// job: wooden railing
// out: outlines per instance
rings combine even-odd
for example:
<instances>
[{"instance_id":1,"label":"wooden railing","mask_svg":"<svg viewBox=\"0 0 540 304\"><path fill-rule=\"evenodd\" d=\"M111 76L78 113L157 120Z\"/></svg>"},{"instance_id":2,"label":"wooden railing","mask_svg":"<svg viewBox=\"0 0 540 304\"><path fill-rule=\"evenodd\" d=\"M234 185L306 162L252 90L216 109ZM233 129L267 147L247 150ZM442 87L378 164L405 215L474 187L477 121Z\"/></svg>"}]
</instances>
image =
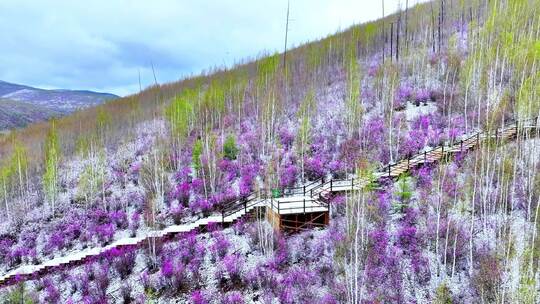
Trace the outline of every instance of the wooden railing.
<instances>
[{"instance_id":1,"label":"wooden railing","mask_svg":"<svg viewBox=\"0 0 540 304\"><path fill-rule=\"evenodd\" d=\"M328 208L328 206L320 196L322 191L327 190L331 192L338 191L343 191L343 187L353 190L366 183L366 181L353 177L348 179L337 179L331 178L327 180L324 178L309 182L303 186L283 188L279 190L279 197L273 197L272 192L264 189L261 190L259 195L252 193L246 198L240 198L226 205L221 210L223 222L226 217L236 213L243 209L247 212L250 207L260 204L266 200L271 201L266 205L279 214L283 211L292 210L306 213L306 199L319 204ZM495 129L491 136L489 131L482 131L476 132L463 139L443 144L429 150L420 151L413 155L409 155L385 166L379 171L378 178L390 178L398 176L402 173L418 166L418 165L437 161L451 153L465 152L478 146L482 140L492 138L496 140L503 139L507 131L515 130L515 134L511 134L513 137L521 128L528 127L538 128L540 124L539 117L517 121L511 121L507 123L505 127ZM293 197L298 196L299 200L287 201L280 201L278 198ZM302 207L289 207L290 205L300 203L302 203Z\"/></svg>"}]
</instances>

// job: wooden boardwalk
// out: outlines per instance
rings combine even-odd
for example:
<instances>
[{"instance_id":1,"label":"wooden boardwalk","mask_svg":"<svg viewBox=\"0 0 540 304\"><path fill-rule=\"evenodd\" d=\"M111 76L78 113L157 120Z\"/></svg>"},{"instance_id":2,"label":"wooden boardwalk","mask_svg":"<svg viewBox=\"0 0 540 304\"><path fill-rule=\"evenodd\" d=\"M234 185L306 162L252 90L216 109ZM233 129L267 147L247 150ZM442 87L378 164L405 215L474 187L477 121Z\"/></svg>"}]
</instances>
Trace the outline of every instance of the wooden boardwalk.
<instances>
[{"instance_id":1,"label":"wooden boardwalk","mask_svg":"<svg viewBox=\"0 0 540 304\"><path fill-rule=\"evenodd\" d=\"M203 228L211 222L226 224L232 223L257 208L264 208L278 217L290 215L329 212L328 198L334 193L361 190L369 181L359 178L343 179L319 180L300 187L285 189L282 195L275 197L253 193L245 198L232 202L219 213L202 218L191 223L169 226L161 230L150 231L140 236L120 239L106 246L87 249L49 260L37 265L22 265L0 276L0 287L16 283L22 280L35 279L49 273L69 267L80 265L86 261L103 255L110 251L124 247L136 247L145 246L151 238L167 239L177 234ZM483 142L493 140L497 143L506 141L515 138L519 132L526 132L540 128L540 120L536 118L514 123L490 133L484 131L475 133L462 140L421 152L384 167L373 175L376 180L397 177L415 167L439 161L453 154L466 152L476 148Z\"/></svg>"}]
</instances>

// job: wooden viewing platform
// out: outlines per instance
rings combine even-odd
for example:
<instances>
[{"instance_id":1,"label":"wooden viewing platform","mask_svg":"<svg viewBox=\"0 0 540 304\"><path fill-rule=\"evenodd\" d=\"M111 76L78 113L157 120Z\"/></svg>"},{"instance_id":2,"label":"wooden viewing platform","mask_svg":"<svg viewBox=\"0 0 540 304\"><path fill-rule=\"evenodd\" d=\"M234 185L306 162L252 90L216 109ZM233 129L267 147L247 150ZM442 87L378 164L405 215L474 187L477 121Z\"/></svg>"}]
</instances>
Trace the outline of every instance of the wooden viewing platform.
<instances>
[{"instance_id":1,"label":"wooden viewing platform","mask_svg":"<svg viewBox=\"0 0 540 304\"><path fill-rule=\"evenodd\" d=\"M369 181L365 179L355 177L347 179L321 179L299 187L283 189L283 193L277 197L255 193L232 202L222 209L220 213L201 218L191 223L169 226L161 230L150 231L140 236L120 239L106 246L87 249L72 253L66 256L54 258L37 265L23 265L8 272L0 277L0 286L12 284L22 280L35 279L52 272L68 267L79 265L90 259L97 258L111 251L125 247L142 247L152 239L168 239L177 234L203 228L212 222L228 225L258 209L264 212L266 220L277 229L288 231L295 231L328 225L329 217L329 201L333 194L341 192L357 191L363 188ZM484 131L474 133L464 139L421 152L384 167L373 175L375 180L397 177L413 168L423 164L436 162L457 153L464 153L479 146L481 142L493 140L497 143L515 138L520 133L536 130L540 127L539 117L512 123L489 133Z\"/></svg>"}]
</instances>

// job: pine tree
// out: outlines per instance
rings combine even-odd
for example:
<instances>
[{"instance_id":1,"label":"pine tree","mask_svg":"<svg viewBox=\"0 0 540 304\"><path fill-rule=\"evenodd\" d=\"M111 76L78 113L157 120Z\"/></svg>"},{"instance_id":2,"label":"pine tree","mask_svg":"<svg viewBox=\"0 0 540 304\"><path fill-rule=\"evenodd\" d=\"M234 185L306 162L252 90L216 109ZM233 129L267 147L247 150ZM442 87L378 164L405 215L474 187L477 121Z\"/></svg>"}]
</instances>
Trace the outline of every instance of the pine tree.
<instances>
[{"instance_id":1,"label":"pine tree","mask_svg":"<svg viewBox=\"0 0 540 304\"><path fill-rule=\"evenodd\" d=\"M234 135L230 134L231 135L228 135L223 145L223 149L224 157L230 160L233 160L237 158L237 155L239 151L238 147L236 145L236 140Z\"/></svg>"}]
</instances>

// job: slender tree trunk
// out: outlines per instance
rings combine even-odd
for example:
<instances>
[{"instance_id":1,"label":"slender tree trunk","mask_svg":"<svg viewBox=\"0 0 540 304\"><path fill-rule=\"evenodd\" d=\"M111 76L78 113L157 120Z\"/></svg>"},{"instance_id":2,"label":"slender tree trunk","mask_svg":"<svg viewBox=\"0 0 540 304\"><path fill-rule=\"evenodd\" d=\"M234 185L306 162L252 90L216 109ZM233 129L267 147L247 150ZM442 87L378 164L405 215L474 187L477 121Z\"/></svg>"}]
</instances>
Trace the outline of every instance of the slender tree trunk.
<instances>
[{"instance_id":1,"label":"slender tree trunk","mask_svg":"<svg viewBox=\"0 0 540 304\"><path fill-rule=\"evenodd\" d=\"M431 18L432 40L432 52L435 53L435 20L433 6L433 2L430 2L431 14Z\"/></svg>"},{"instance_id":2,"label":"slender tree trunk","mask_svg":"<svg viewBox=\"0 0 540 304\"><path fill-rule=\"evenodd\" d=\"M384 20L385 15L384 8L384 0L382 0L382 23L383 41L382 58L383 65L385 61L385 54L386 38L386 32Z\"/></svg>"},{"instance_id":3,"label":"slender tree trunk","mask_svg":"<svg viewBox=\"0 0 540 304\"><path fill-rule=\"evenodd\" d=\"M393 54L393 32L394 24L392 21L390 31L390 58L392 62Z\"/></svg>"},{"instance_id":4,"label":"slender tree trunk","mask_svg":"<svg viewBox=\"0 0 540 304\"><path fill-rule=\"evenodd\" d=\"M398 18L396 33L396 62L400 61L399 60L399 41L400 31L401 17Z\"/></svg>"},{"instance_id":5,"label":"slender tree trunk","mask_svg":"<svg viewBox=\"0 0 540 304\"><path fill-rule=\"evenodd\" d=\"M404 35L405 45L406 50L408 53L408 44L409 40L408 35L408 0L406 0L405 17L405 31Z\"/></svg>"}]
</instances>

